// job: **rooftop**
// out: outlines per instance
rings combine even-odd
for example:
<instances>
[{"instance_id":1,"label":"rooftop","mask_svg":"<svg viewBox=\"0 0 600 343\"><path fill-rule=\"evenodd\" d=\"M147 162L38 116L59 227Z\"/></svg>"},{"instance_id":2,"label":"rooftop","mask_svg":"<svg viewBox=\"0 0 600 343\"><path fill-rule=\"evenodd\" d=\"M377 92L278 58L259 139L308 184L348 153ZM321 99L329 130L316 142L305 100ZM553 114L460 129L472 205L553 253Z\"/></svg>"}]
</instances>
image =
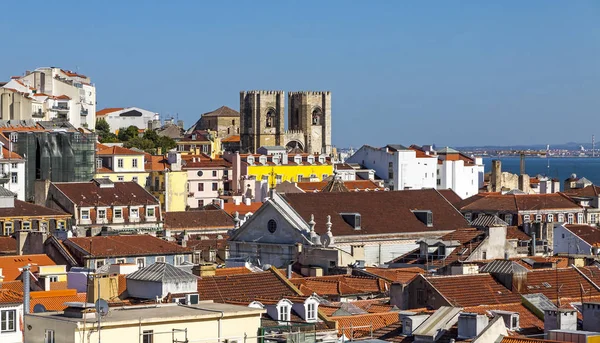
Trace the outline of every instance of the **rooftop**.
<instances>
[{"instance_id":1,"label":"rooftop","mask_svg":"<svg viewBox=\"0 0 600 343\"><path fill-rule=\"evenodd\" d=\"M234 226L233 218L228 213L223 210L189 210L191 211L168 212L164 213L164 228L170 230L184 230L182 229L195 230L226 229L235 227Z\"/></svg>"},{"instance_id":2,"label":"rooftop","mask_svg":"<svg viewBox=\"0 0 600 343\"><path fill-rule=\"evenodd\" d=\"M110 206L122 206L159 204L158 200L155 198L136 182L115 182L113 187L101 187L94 181L87 182L60 182L51 184L61 192L72 202L78 206L83 207Z\"/></svg>"},{"instance_id":3,"label":"rooftop","mask_svg":"<svg viewBox=\"0 0 600 343\"><path fill-rule=\"evenodd\" d=\"M237 111L226 106L222 106L217 109L213 111L202 114L202 117L234 117L239 118L241 114Z\"/></svg>"},{"instance_id":4,"label":"rooftop","mask_svg":"<svg viewBox=\"0 0 600 343\"><path fill-rule=\"evenodd\" d=\"M183 282L193 282L197 281L198 277L172 265L164 262L155 262L154 264L136 271L126 276L127 280L132 280L152 282L170 282L174 283Z\"/></svg>"},{"instance_id":5,"label":"rooftop","mask_svg":"<svg viewBox=\"0 0 600 343\"><path fill-rule=\"evenodd\" d=\"M102 236L69 238L63 242L70 250L78 250L96 257L110 257L133 256L158 255L184 253L191 253L191 249L164 240L150 235L122 235L118 236Z\"/></svg>"},{"instance_id":6,"label":"rooftop","mask_svg":"<svg viewBox=\"0 0 600 343\"><path fill-rule=\"evenodd\" d=\"M27 265L31 265L33 267L31 269L33 273L40 266L52 266L57 264L45 254L36 254L34 255L4 256L0 256L0 267L2 270L2 274L4 277L4 281L12 281L17 279L21 275L21 271L20 269Z\"/></svg>"},{"instance_id":7,"label":"rooftop","mask_svg":"<svg viewBox=\"0 0 600 343\"><path fill-rule=\"evenodd\" d=\"M321 296L342 296L364 294L376 294L385 292L388 288L384 280L377 278L364 277L344 275L330 275L326 276L297 278L290 279L290 282L296 286L304 294L310 294L315 293Z\"/></svg>"},{"instance_id":8,"label":"rooftop","mask_svg":"<svg viewBox=\"0 0 600 343\"><path fill-rule=\"evenodd\" d=\"M115 145L116 146L109 147L105 149L101 150L96 153L98 156L102 156L123 155L143 155L146 153L130 149Z\"/></svg>"},{"instance_id":9,"label":"rooftop","mask_svg":"<svg viewBox=\"0 0 600 343\"><path fill-rule=\"evenodd\" d=\"M520 297L495 280L490 274L481 273L472 275L444 276L424 277L451 305L464 307L469 306L488 305L512 303L520 302Z\"/></svg>"},{"instance_id":10,"label":"rooftop","mask_svg":"<svg viewBox=\"0 0 600 343\"><path fill-rule=\"evenodd\" d=\"M566 224L565 227L574 234L592 246L600 246L600 229L596 227L588 225L584 225Z\"/></svg>"},{"instance_id":11,"label":"rooftop","mask_svg":"<svg viewBox=\"0 0 600 343\"><path fill-rule=\"evenodd\" d=\"M581 209L581 207L565 195L561 193L541 194L512 194L486 193L480 193L464 200L456 206L458 209L464 212L469 211L505 211L515 213L519 211L528 211L548 209Z\"/></svg>"}]
</instances>

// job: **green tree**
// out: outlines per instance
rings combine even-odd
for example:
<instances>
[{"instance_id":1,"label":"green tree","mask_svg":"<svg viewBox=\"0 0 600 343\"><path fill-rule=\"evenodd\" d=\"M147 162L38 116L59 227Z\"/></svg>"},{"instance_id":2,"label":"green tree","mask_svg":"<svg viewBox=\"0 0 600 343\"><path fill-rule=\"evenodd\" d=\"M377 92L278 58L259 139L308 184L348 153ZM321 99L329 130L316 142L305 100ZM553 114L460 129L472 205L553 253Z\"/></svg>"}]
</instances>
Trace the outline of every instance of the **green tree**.
<instances>
[{"instance_id":1,"label":"green tree","mask_svg":"<svg viewBox=\"0 0 600 343\"><path fill-rule=\"evenodd\" d=\"M155 143L150 140L138 137L134 137L124 143L124 147L129 148L136 148L144 151L150 153L154 153L155 149Z\"/></svg>"},{"instance_id":2,"label":"green tree","mask_svg":"<svg viewBox=\"0 0 600 343\"><path fill-rule=\"evenodd\" d=\"M176 143L172 138L164 136L159 136L158 141L156 144L156 146L161 148L163 154L172 149L176 147Z\"/></svg>"},{"instance_id":3,"label":"green tree","mask_svg":"<svg viewBox=\"0 0 600 343\"><path fill-rule=\"evenodd\" d=\"M121 128L119 131L118 135L118 139L124 142L126 142L134 138L139 137L139 129L135 126L132 125L126 128Z\"/></svg>"},{"instance_id":4,"label":"green tree","mask_svg":"<svg viewBox=\"0 0 600 343\"><path fill-rule=\"evenodd\" d=\"M119 142L119 140L115 134L111 132L110 127L110 126L106 121L105 119L101 118L97 120L95 128L96 133L98 136L99 141L102 143L106 143Z\"/></svg>"}]
</instances>

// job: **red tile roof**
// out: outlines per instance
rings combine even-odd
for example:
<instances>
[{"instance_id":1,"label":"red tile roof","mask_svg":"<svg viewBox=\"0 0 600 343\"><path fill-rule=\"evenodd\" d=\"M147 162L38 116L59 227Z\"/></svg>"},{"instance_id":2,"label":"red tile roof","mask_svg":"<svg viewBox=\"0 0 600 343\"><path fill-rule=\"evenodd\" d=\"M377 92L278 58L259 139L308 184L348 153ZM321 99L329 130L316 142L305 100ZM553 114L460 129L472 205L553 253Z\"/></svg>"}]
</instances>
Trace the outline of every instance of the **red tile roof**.
<instances>
[{"instance_id":1,"label":"red tile roof","mask_svg":"<svg viewBox=\"0 0 600 343\"><path fill-rule=\"evenodd\" d=\"M573 268L563 268L559 269L546 269L532 270L518 278L513 278L513 292L525 294L541 293L554 301L558 297L580 297L582 289L587 296L599 296L600 292L591 284L578 272Z\"/></svg>"},{"instance_id":2,"label":"red tile roof","mask_svg":"<svg viewBox=\"0 0 600 343\"><path fill-rule=\"evenodd\" d=\"M386 189L380 186L376 183L371 180L356 180L354 181L343 181L343 185L350 191L367 191L365 190L373 191L377 190L382 191ZM297 182L297 187L301 189L306 192L320 192L328 185L329 181L322 181L318 182Z\"/></svg>"},{"instance_id":3,"label":"red tile roof","mask_svg":"<svg viewBox=\"0 0 600 343\"><path fill-rule=\"evenodd\" d=\"M305 294L310 294L315 293L321 296L343 296L363 294L376 294L385 292L387 288L383 279L343 275L332 275L328 276L313 277L299 278L293 278L289 280Z\"/></svg>"},{"instance_id":4,"label":"red tile roof","mask_svg":"<svg viewBox=\"0 0 600 343\"><path fill-rule=\"evenodd\" d=\"M2 236L4 237L0 237L0 254L16 254L16 248L17 246L16 241L17 240L12 237L8 236Z\"/></svg>"},{"instance_id":5,"label":"red tile roof","mask_svg":"<svg viewBox=\"0 0 600 343\"><path fill-rule=\"evenodd\" d=\"M579 205L574 202L567 196L561 193L541 194L509 194L487 193L480 193L464 200L456 206L462 211L504 211L511 212L540 210L559 209L582 209Z\"/></svg>"},{"instance_id":6,"label":"red tile roof","mask_svg":"<svg viewBox=\"0 0 600 343\"><path fill-rule=\"evenodd\" d=\"M507 229L507 239L514 239L522 241L526 241L531 240L531 237L521 230L516 226L508 226Z\"/></svg>"},{"instance_id":7,"label":"red tile roof","mask_svg":"<svg viewBox=\"0 0 600 343\"><path fill-rule=\"evenodd\" d=\"M583 188L580 188L568 189L563 192L568 196L573 197L594 197L599 195L600 193L600 187L599 187L595 185L590 185Z\"/></svg>"},{"instance_id":8,"label":"red tile roof","mask_svg":"<svg viewBox=\"0 0 600 343\"><path fill-rule=\"evenodd\" d=\"M240 135L233 135L231 136L230 136L221 140L222 143L227 143L240 142Z\"/></svg>"},{"instance_id":9,"label":"red tile roof","mask_svg":"<svg viewBox=\"0 0 600 343\"><path fill-rule=\"evenodd\" d=\"M14 207L8 207L0 208L0 218L16 218L29 217L27 218L36 217L45 217L60 218L62 219L71 217L71 215L67 213L61 211L30 203L15 199L14 202Z\"/></svg>"},{"instance_id":10,"label":"red tile roof","mask_svg":"<svg viewBox=\"0 0 600 343\"><path fill-rule=\"evenodd\" d=\"M223 210L233 216L237 210L240 216L242 216L250 212L254 213L264 204L260 202L253 202L248 205L241 203L237 205L233 203L224 203L223 208Z\"/></svg>"},{"instance_id":11,"label":"red tile roof","mask_svg":"<svg viewBox=\"0 0 600 343\"><path fill-rule=\"evenodd\" d=\"M90 254L95 257L110 257L133 256L158 255L184 253L191 253L191 249L179 245L150 235L123 235L119 236L106 236L84 237L70 238L64 241L65 245L71 250L76 249L84 251L86 254Z\"/></svg>"},{"instance_id":12,"label":"red tile roof","mask_svg":"<svg viewBox=\"0 0 600 343\"><path fill-rule=\"evenodd\" d=\"M124 109L125 108L105 108L98 111L96 111L96 117L101 117L113 112L120 111Z\"/></svg>"},{"instance_id":13,"label":"red tile roof","mask_svg":"<svg viewBox=\"0 0 600 343\"><path fill-rule=\"evenodd\" d=\"M215 276L227 276L231 275L250 274L254 272L246 267L231 267L229 268L217 268L215 271Z\"/></svg>"},{"instance_id":14,"label":"red tile roof","mask_svg":"<svg viewBox=\"0 0 600 343\"><path fill-rule=\"evenodd\" d=\"M115 182L113 187L99 187L95 181L88 182L64 182L52 183L51 187L55 187L67 197L72 202L78 206L83 207L110 206L122 206L159 204L158 200L155 198L136 182Z\"/></svg>"},{"instance_id":15,"label":"red tile roof","mask_svg":"<svg viewBox=\"0 0 600 343\"><path fill-rule=\"evenodd\" d=\"M424 269L418 267L400 268L384 268L369 267L365 268L366 273L367 272L378 276L387 280L391 282L397 282L405 284L412 280L417 275L426 273Z\"/></svg>"},{"instance_id":16,"label":"red tile roof","mask_svg":"<svg viewBox=\"0 0 600 343\"><path fill-rule=\"evenodd\" d=\"M164 213L164 228L170 230L199 230L228 229L232 229L234 226L233 218L223 210L189 210L191 211L169 212Z\"/></svg>"},{"instance_id":17,"label":"red tile roof","mask_svg":"<svg viewBox=\"0 0 600 343\"><path fill-rule=\"evenodd\" d=\"M237 111L226 106L222 106L217 109L213 111L205 113L200 116L205 117L234 117L239 118L241 114Z\"/></svg>"},{"instance_id":18,"label":"red tile roof","mask_svg":"<svg viewBox=\"0 0 600 343\"><path fill-rule=\"evenodd\" d=\"M326 216L331 215L332 231L334 236L414 233L431 232L447 230L454 230L469 225L465 219L440 193L433 189L424 189L420 190L411 190L383 192L347 192L325 193L305 193L285 194L281 196L308 222L312 213L317 224L315 230L319 234L326 233ZM340 213L359 213L361 217L361 229L357 230L343 219ZM433 215L433 225L429 227L415 216L414 210L431 210Z\"/></svg>"},{"instance_id":19,"label":"red tile roof","mask_svg":"<svg viewBox=\"0 0 600 343\"><path fill-rule=\"evenodd\" d=\"M437 191L439 192L439 193L454 206L455 206L461 202L462 198L455 192L451 189L442 189Z\"/></svg>"},{"instance_id":20,"label":"red tile roof","mask_svg":"<svg viewBox=\"0 0 600 343\"><path fill-rule=\"evenodd\" d=\"M583 240L587 243L593 246L600 246L600 229L596 227L587 225L566 224L565 227L574 234Z\"/></svg>"},{"instance_id":21,"label":"red tile roof","mask_svg":"<svg viewBox=\"0 0 600 343\"><path fill-rule=\"evenodd\" d=\"M239 301L250 302L258 298L274 298L279 299L288 296L297 296L302 294L299 290L290 283L287 280L280 272L273 268L267 271L248 274L243 274L208 277L203 277L198 280L198 292L202 299L223 303L230 301Z\"/></svg>"},{"instance_id":22,"label":"red tile roof","mask_svg":"<svg viewBox=\"0 0 600 343\"><path fill-rule=\"evenodd\" d=\"M164 156L160 155L154 155L146 154L145 157L145 169L147 172L156 171L164 171L164 170L169 168L170 166L167 159Z\"/></svg>"},{"instance_id":23,"label":"red tile roof","mask_svg":"<svg viewBox=\"0 0 600 343\"><path fill-rule=\"evenodd\" d=\"M504 336L500 343L569 343L564 341L560 341L541 339L534 339L528 338L516 337Z\"/></svg>"},{"instance_id":24,"label":"red tile roof","mask_svg":"<svg viewBox=\"0 0 600 343\"><path fill-rule=\"evenodd\" d=\"M399 312L389 312L387 313L374 313L359 315L332 317L331 319L338 323L338 335L344 335L349 338L359 338L367 336L373 331L390 325L399 321Z\"/></svg>"},{"instance_id":25,"label":"red tile roof","mask_svg":"<svg viewBox=\"0 0 600 343\"><path fill-rule=\"evenodd\" d=\"M471 306L499 304L513 303L520 302L520 296L512 292L494 279L490 274L483 273L481 274L468 275L424 277L451 305L464 307Z\"/></svg>"},{"instance_id":26,"label":"red tile roof","mask_svg":"<svg viewBox=\"0 0 600 343\"><path fill-rule=\"evenodd\" d=\"M14 291L10 289L0 289L0 304L17 304L22 302L23 300L22 294Z\"/></svg>"},{"instance_id":27,"label":"red tile roof","mask_svg":"<svg viewBox=\"0 0 600 343\"><path fill-rule=\"evenodd\" d=\"M543 334L544 327L544 323L543 319L538 318L535 314L530 311L520 302L513 303L490 305L482 305L464 308L464 312L477 313L492 316L492 310L515 312L519 313L519 327L529 333L533 333L540 330Z\"/></svg>"},{"instance_id":28,"label":"red tile roof","mask_svg":"<svg viewBox=\"0 0 600 343\"><path fill-rule=\"evenodd\" d=\"M19 270L28 264L32 266L32 271L40 266L51 266L57 264L45 254L37 254L35 255L4 256L0 256L0 267L4 276L4 281L13 281L17 279L21 274L21 270Z\"/></svg>"},{"instance_id":29,"label":"red tile roof","mask_svg":"<svg viewBox=\"0 0 600 343\"><path fill-rule=\"evenodd\" d=\"M3 157L5 159L9 159L22 160L23 158L18 154L12 151L11 151L5 147L2 147Z\"/></svg>"},{"instance_id":30,"label":"red tile roof","mask_svg":"<svg viewBox=\"0 0 600 343\"><path fill-rule=\"evenodd\" d=\"M43 305L47 311L59 311L63 310L68 307L63 303L68 302L86 302L86 293L79 293L74 289L66 289L64 290L43 291L31 292L30 311L33 311L33 307L38 304Z\"/></svg>"},{"instance_id":31,"label":"red tile roof","mask_svg":"<svg viewBox=\"0 0 600 343\"><path fill-rule=\"evenodd\" d=\"M186 170L191 169L218 169L229 168L233 165L231 163L223 159L202 159L195 162L190 159L184 159L182 169Z\"/></svg>"},{"instance_id":32,"label":"red tile roof","mask_svg":"<svg viewBox=\"0 0 600 343\"><path fill-rule=\"evenodd\" d=\"M99 156L103 156L122 155L143 155L146 153L118 146L114 145L116 146L109 147L106 149L101 150L97 152L98 157Z\"/></svg>"}]
</instances>

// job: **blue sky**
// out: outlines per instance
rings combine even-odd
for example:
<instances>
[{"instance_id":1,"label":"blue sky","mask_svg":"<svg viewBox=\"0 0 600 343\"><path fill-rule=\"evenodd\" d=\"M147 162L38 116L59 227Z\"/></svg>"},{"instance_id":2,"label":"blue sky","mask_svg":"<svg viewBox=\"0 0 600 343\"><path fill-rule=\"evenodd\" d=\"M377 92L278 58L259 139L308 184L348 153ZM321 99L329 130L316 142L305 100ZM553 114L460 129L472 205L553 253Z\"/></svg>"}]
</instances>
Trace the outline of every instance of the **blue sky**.
<instances>
[{"instance_id":1,"label":"blue sky","mask_svg":"<svg viewBox=\"0 0 600 343\"><path fill-rule=\"evenodd\" d=\"M165 114L177 114L189 126L203 113L224 105L239 109L239 91L252 89L309 90L331 90L333 106L333 143L339 147L395 143L408 144L469 145L579 142L589 141L597 128L600 106L600 1L308 1L80 1L8 2L2 4L5 49L0 58L0 80L40 66L59 66L89 75L97 88L98 108L136 106Z\"/></svg>"}]
</instances>

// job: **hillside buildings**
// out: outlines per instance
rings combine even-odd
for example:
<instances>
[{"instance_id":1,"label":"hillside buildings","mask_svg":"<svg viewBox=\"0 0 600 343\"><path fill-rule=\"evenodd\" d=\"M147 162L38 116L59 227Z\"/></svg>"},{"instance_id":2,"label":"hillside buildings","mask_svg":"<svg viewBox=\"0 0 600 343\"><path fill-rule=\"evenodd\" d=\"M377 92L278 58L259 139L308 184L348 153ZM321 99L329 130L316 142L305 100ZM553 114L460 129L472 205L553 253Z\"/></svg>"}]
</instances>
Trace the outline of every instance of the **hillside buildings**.
<instances>
[{"instance_id":1,"label":"hillside buildings","mask_svg":"<svg viewBox=\"0 0 600 343\"><path fill-rule=\"evenodd\" d=\"M207 130L214 131L216 135L224 139L236 135L239 137L240 131L240 113L237 111L226 106L222 106L216 110L202 114L200 119L187 130L187 133L190 134L195 131L202 130Z\"/></svg>"},{"instance_id":2,"label":"hillside buildings","mask_svg":"<svg viewBox=\"0 0 600 343\"><path fill-rule=\"evenodd\" d=\"M127 107L125 108L105 108L96 112L96 120L103 119L108 123L112 132L117 133L122 128L126 128L130 126L134 126L140 129L145 129L152 128L152 123L155 121L159 121L159 115L160 114L136 107Z\"/></svg>"},{"instance_id":3,"label":"hillside buildings","mask_svg":"<svg viewBox=\"0 0 600 343\"><path fill-rule=\"evenodd\" d=\"M95 127L96 117L96 90L89 77L75 72L55 67L46 67L24 72L24 76L13 77L10 81L0 88L0 116L1 120L67 121L77 128L82 127L91 129Z\"/></svg>"}]
</instances>

